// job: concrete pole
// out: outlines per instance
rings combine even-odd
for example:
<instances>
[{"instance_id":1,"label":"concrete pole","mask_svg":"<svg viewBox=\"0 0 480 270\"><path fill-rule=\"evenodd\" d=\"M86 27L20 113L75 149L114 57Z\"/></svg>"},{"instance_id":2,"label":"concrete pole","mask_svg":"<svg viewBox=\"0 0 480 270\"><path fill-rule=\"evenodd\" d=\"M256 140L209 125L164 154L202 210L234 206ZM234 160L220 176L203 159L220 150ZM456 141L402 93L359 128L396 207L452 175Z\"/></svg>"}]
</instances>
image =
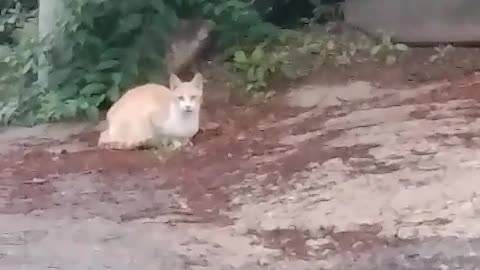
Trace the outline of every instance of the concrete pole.
<instances>
[{"instance_id":1,"label":"concrete pole","mask_svg":"<svg viewBox=\"0 0 480 270\"><path fill-rule=\"evenodd\" d=\"M65 0L39 0L39 18L38 22L39 36L40 40L41 40L50 34L55 33L55 35L62 34L56 31L57 29L57 24L62 17L64 13L64 9L65 7L63 1ZM47 59L42 54L38 60L39 62L40 68L38 72L38 81L41 86L48 86L48 80L49 64ZM56 43L59 40L57 35L54 39Z\"/></svg>"}]
</instances>

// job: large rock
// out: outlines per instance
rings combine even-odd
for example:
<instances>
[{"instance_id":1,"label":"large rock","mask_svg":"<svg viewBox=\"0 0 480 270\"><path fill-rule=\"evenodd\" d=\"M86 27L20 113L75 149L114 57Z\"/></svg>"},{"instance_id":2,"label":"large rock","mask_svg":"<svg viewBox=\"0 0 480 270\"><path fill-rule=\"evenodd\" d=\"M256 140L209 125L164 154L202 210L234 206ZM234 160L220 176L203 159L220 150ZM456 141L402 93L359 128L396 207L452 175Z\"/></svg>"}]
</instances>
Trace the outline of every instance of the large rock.
<instances>
[{"instance_id":1,"label":"large rock","mask_svg":"<svg viewBox=\"0 0 480 270\"><path fill-rule=\"evenodd\" d=\"M166 59L167 61L167 69L169 73L178 73L189 67L198 55L204 50L211 40L210 37L215 25L212 21L196 19L194 20L180 20L171 38L171 42L168 50Z\"/></svg>"},{"instance_id":2,"label":"large rock","mask_svg":"<svg viewBox=\"0 0 480 270\"><path fill-rule=\"evenodd\" d=\"M359 28L372 35L379 36L378 31L385 31L391 33L395 41L409 43L480 43L480 0L345 0L345 20L349 23Z\"/></svg>"}]
</instances>

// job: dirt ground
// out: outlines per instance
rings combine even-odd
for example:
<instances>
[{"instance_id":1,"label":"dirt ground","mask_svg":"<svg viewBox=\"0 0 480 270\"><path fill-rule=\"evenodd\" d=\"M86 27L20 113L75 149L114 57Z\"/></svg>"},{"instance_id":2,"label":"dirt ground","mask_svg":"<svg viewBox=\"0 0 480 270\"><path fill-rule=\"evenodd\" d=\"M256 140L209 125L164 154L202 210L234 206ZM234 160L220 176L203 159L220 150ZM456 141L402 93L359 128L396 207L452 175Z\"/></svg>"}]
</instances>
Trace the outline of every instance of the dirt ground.
<instances>
[{"instance_id":1,"label":"dirt ground","mask_svg":"<svg viewBox=\"0 0 480 270\"><path fill-rule=\"evenodd\" d=\"M70 123L38 126L33 128L6 128L0 131L0 263L3 269L145 269L322 269L477 269L480 264L480 226L478 222L480 183L477 178L480 171L480 120L480 76L476 76L478 53L476 49L458 50L456 56L441 63L425 65L427 55L420 48L392 67L373 64L356 64L346 68L322 69L299 81L288 83L280 81L273 85L280 93L267 102L250 103L227 91L224 81L209 77L200 133L194 138L194 147L161 157L154 151L105 151L94 148L100 127L90 123Z\"/></svg>"}]
</instances>

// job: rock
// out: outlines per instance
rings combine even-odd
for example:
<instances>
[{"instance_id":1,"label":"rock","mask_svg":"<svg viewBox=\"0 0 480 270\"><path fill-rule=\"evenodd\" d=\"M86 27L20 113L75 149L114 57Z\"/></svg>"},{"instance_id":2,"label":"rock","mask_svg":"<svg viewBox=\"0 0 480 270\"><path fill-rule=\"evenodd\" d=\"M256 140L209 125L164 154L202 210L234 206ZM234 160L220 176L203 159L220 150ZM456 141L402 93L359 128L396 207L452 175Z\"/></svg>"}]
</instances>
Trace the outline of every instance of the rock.
<instances>
[{"instance_id":1,"label":"rock","mask_svg":"<svg viewBox=\"0 0 480 270\"><path fill-rule=\"evenodd\" d=\"M393 34L393 39L398 42L409 43L437 44L438 43L473 43L480 42L480 18L478 15L480 12L480 1L474 0L424 0L420 1L416 0L345 0L344 13L346 22L358 28L371 35L379 36L378 30Z\"/></svg>"},{"instance_id":2,"label":"rock","mask_svg":"<svg viewBox=\"0 0 480 270\"><path fill-rule=\"evenodd\" d=\"M179 20L177 28L171 37L171 41L169 49L166 59L167 61L167 69L169 73L178 73L184 71L188 66L194 62L196 57L207 47L210 41L211 33L215 25L212 21L206 20Z\"/></svg>"}]
</instances>

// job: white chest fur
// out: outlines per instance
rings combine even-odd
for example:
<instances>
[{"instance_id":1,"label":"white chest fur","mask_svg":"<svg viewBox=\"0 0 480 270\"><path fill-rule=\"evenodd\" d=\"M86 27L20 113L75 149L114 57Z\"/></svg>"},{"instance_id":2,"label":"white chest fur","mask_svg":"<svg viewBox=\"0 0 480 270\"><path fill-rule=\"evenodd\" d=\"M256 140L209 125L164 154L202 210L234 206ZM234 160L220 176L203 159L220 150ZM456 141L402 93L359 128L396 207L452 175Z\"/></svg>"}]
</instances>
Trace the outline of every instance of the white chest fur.
<instances>
[{"instance_id":1,"label":"white chest fur","mask_svg":"<svg viewBox=\"0 0 480 270\"><path fill-rule=\"evenodd\" d=\"M199 128L199 113L200 112L196 111L189 113L182 112L177 106L171 104L169 111L169 116L167 120L160 125L159 130L160 135L167 136L175 138L190 138L194 136L198 132Z\"/></svg>"}]
</instances>

